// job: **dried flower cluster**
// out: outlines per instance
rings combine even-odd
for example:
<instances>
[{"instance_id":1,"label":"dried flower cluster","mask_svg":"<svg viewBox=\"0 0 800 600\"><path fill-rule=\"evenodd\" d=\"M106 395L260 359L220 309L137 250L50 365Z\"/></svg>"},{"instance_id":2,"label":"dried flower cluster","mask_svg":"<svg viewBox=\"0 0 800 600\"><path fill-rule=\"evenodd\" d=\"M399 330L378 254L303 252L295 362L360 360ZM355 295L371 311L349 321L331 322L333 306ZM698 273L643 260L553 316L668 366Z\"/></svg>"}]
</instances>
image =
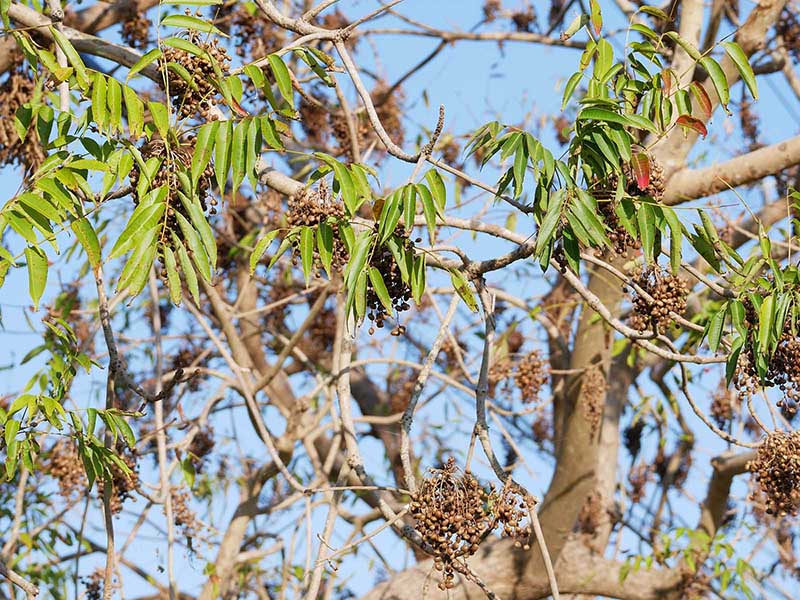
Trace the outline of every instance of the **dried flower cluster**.
<instances>
[{"instance_id":1,"label":"dried flower cluster","mask_svg":"<svg viewBox=\"0 0 800 600\"><path fill-rule=\"evenodd\" d=\"M196 31L188 30L188 40L203 51L203 55L199 56L180 49L167 46L162 47L161 64L168 74L166 91L181 118L189 118L199 114L204 120L212 120L211 110L217 103L217 89L213 81L217 78L214 65L225 75L229 70L230 58L225 49L220 46L217 37L207 41ZM177 69L170 68L170 63L175 63L184 69L189 77L188 82ZM187 8L187 14L191 13Z\"/></svg>"},{"instance_id":2,"label":"dried flower cluster","mask_svg":"<svg viewBox=\"0 0 800 600\"><path fill-rule=\"evenodd\" d=\"M133 493L139 484L138 469L138 464L135 455L121 450L117 454L121 460L125 463L130 471L130 473L125 473L120 467L113 463L110 465L111 477L110 481L112 488L110 503L111 514L119 514L122 510L123 504L127 499L131 498L135 501ZM103 499L105 481L102 479L98 479L98 495Z\"/></svg>"},{"instance_id":3,"label":"dried flower cluster","mask_svg":"<svg viewBox=\"0 0 800 600\"><path fill-rule=\"evenodd\" d=\"M82 463L72 442L60 440L51 449L43 466L43 471L58 481L60 495L66 500L70 500L84 494L88 483Z\"/></svg>"},{"instance_id":4,"label":"dried flower cluster","mask_svg":"<svg viewBox=\"0 0 800 600\"><path fill-rule=\"evenodd\" d=\"M520 392L521 398L524 403L532 403L538 401L542 388L548 384L549 380L549 364L543 357L541 351L535 350L526 355L517 362L514 374L514 381Z\"/></svg>"},{"instance_id":5,"label":"dried flower cluster","mask_svg":"<svg viewBox=\"0 0 800 600\"><path fill-rule=\"evenodd\" d=\"M122 39L125 43L133 48L140 50L146 50L149 40L149 31L152 24L144 12L139 6L139 1L130 2L127 18L122 21L121 32Z\"/></svg>"},{"instance_id":6,"label":"dried flower cluster","mask_svg":"<svg viewBox=\"0 0 800 600\"><path fill-rule=\"evenodd\" d=\"M22 166L29 171L35 171L46 158L45 150L40 142L36 129L31 125L23 141L20 138L15 125L15 117L18 109L31 100L35 85L29 68L23 68L21 61L16 68L10 69L4 81L0 86L0 167L7 165L17 165Z\"/></svg>"},{"instance_id":7,"label":"dried flower cluster","mask_svg":"<svg viewBox=\"0 0 800 600\"><path fill-rule=\"evenodd\" d=\"M755 394L762 388L776 387L783 393L776 404L788 419L794 418L800 405L800 337L792 333L791 318L784 323L784 330L771 357L763 381L759 378L755 365L755 349L752 343L746 345L739 357L737 368L733 382L741 397L747 398ZM745 326L751 330L757 330L758 318L754 307L749 301L745 301Z\"/></svg>"},{"instance_id":8,"label":"dried flower cluster","mask_svg":"<svg viewBox=\"0 0 800 600\"><path fill-rule=\"evenodd\" d=\"M607 388L606 376L598 365L594 365L586 370L583 375L581 383L580 406L582 415L589 424L592 438L596 435L602 419L602 412L605 401L605 396Z\"/></svg>"},{"instance_id":9,"label":"dried flower cluster","mask_svg":"<svg viewBox=\"0 0 800 600\"><path fill-rule=\"evenodd\" d=\"M740 401L739 396L734 389L729 389L724 380L720 382L717 390L713 393L710 409L710 414L720 428L725 428L729 426L734 416L734 412Z\"/></svg>"},{"instance_id":10,"label":"dried flower cluster","mask_svg":"<svg viewBox=\"0 0 800 600\"><path fill-rule=\"evenodd\" d=\"M430 469L430 476L424 479L419 490L412 499L410 511L416 522L416 528L428 546L434 559L434 567L444 574L438 588L445 590L455 588L455 571L459 569L457 561L476 552L481 541L500 524L504 535L518 537L529 535L528 529L521 526L526 507L524 502L507 488L499 492L490 487L485 489L469 472L460 473L454 458L450 457L442 469Z\"/></svg>"},{"instance_id":11,"label":"dried flower cluster","mask_svg":"<svg viewBox=\"0 0 800 600\"><path fill-rule=\"evenodd\" d=\"M374 249L369 261L369 267L377 269L381 275L394 309L397 313L409 310L412 293L409 284L403 281L401 271L389 247L384 243ZM379 328L383 328L386 321L390 316L380 299L370 280L368 278L366 294L366 305L367 317ZM415 244L402 224L398 224L394 231L394 235L399 244L403 245L406 252L413 255ZM401 335L405 330L405 326L399 326L392 331L392 335ZM370 334L375 333L372 325L369 329ZM376 222L375 227L377 231L378 224Z\"/></svg>"},{"instance_id":12,"label":"dried flower cluster","mask_svg":"<svg viewBox=\"0 0 800 600\"><path fill-rule=\"evenodd\" d=\"M328 223L333 231L333 240L331 266L331 270L339 272L343 269L348 259L348 253L339 236L337 222L345 218L344 206L340 202L332 200L327 188L321 183L317 191L307 191L289 199L287 216L287 224L291 227L307 226L316 229L321 223ZM314 277L321 277L322 263L318 251L314 249ZM298 238L294 245L294 263L300 253L300 243Z\"/></svg>"},{"instance_id":13,"label":"dried flower cluster","mask_svg":"<svg viewBox=\"0 0 800 600\"><path fill-rule=\"evenodd\" d=\"M774 431L765 438L759 447L755 459L748 464L748 470L752 473L766 499L766 513L770 515L784 516L788 515L797 516L800 505L800 431L787 432L781 431Z\"/></svg>"},{"instance_id":14,"label":"dried flower cluster","mask_svg":"<svg viewBox=\"0 0 800 600\"><path fill-rule=\"evenodd\" d=\"M632 294L632 313L630 317L630 325L639 331L651 330L663 334L674 322L674 318L671 313L682 315L686 309L686 302L689 290L687 283L679 277L671 274L656 266L643 269L634 274L636 285L649 295L650 299L634 290Z\"/></svg>"},{"instance_id":15,"label":"dried flower cluster","mask_svg":"<svg viewBox=\"0 0 800 600\"><path fill-rule=\"evenodd\" d=\"M173 513L173 523L180 529L191 545L191 540L199 533L200 526L195 514L188 506L189 496L187 491L173 488L170 493Z\"/></svg>"}]
</instances>

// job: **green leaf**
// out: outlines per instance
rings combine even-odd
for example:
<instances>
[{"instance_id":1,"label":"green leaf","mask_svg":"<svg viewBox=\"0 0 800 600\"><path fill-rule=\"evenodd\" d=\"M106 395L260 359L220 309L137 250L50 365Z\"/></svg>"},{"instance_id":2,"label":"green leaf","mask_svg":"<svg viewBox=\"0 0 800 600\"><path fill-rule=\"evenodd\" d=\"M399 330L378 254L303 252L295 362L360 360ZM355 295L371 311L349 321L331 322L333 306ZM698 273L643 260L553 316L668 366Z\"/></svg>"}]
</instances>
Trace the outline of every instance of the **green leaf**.
<instances>
[{"instance_id":1,"label":"green leaf","mask_svg":"<svg viewBox=\"0 0 800 600\"><path fill-rule=\"evenodd\" d=\"M281 230L276 229L269 232L258 241L250 257L250 275L253 274L259 262L269 246Z\"/></svg>"},{"instance_id":2,"label":"green leaf","mask_svg":"<svg viewBox=\"0 0 800 600\"><path fill-rule=\"evenodd\" d=\"M130 68L126 81L129 81L133 76L141 71L162 57L163 53L160 49L156 48L151 50L144 55Z\"/></svg>"},{"instance_id":3,"label":"green leaf","mask_svg":"<svg viewBox=\"0 0 800 600\"><path fill-rule=\"evenodd\" d=\"M702 56L698 49L692 44L683 38L675 31L669 31L664 34L669 37L684 49L687 54L696 61L702 61Z\"/></svg>"},{"instance_id":4,"label":"green leaf","mask_svg":"<svg viewBox=\"0 0 800 600\"><path fill-rule=\"evenodd\" d=\"M458 294L472 312L475 312L479 309L477 303L469 283L460 271L454 269L450 270L451 280L454 288Z\"/></svg>"},{"instance_id":5,"label":"green leaf","mask_svg":"<svg viewBox=\"0 0 800 600\"><path fill-rule=\"evenodd\" d=\"M196 306L200 306L199 287L195 271L187 251L183 244L173 232L173 241L178 253L178 259L180 264L184 279Z\"/></svg>"},{"instance_id":6,"label":"green leaf","mask_svg":"<svg viewBox=\"0 0 800 600\"><path fill-rule=\"evenodd\" d=\"M393 314L394 308L383 278L379 270L375 267L370 267L368 273L371 284L373 289L384 307L389 314Z\"/></svg>"},{"instance_id":7,"label":"green leaf","mask_svg":"<svg viewBox=\"0 0 800 600\"><path fill-rule=\"evenodd\" d=\"M201 19L196 17L185 15L167 15L162 19L160 24L163 26L169 26L183 28L197 31L205 33L211 33L223 37L229 37L207 20Z\"/></svg>"},{"instance_id":8,"label":"green leaf","mask_svg":"<svg viewBox=\"0 0 800 600\"><path fill-rule=\"evenodd\" d=\"M443 218L446 205L446 189L440 173L436 169L431 169L426 173L425 178L427 182L434 200L438 215Z\"/></svg>"},{"instance_id":9,"label":"green leaf","mask_svg":"<svg viewBox=\"0 0 800 600\"><path fill-rule=\"evenodd\" d=\"M592 25L594 29L595 35L600 35L602 28L603 21L600 6L598 0L590 0L590 20Z\"/></svg>"},{"instance_id":10,"label":"green leaf","mask_svg":"<svg viewBox=\"0 0 800 600\"><path fill-rule=\"evenodd\" d=\"M728 41L721 44L736 67L742 79L745 83L754 99L758 100L758 92L756 78L751 66L746 55L740 46L736 42Z\"/></svg>"},{"instance_id":11,"label":"green leaf","mask_svg":"<svg viewBox=\"0 0 800 600\"><path fill-rule=\"evenodd\" d=\"M417 191L422 201L423 212L428 230L430 240L432 244L435 239L436 217L436 209L431 192L425 185L417 184Z\"/></svg>"},{"instance_id":12,"label":"green leaf","mask_svg":"<svg viewBox=\"0 0 800 600\"><path fill-rule=\"evenodd\" d=\"M233 134L233 123L230 121L221 122L217 131L216 140L214 151L214 162L216 178L220 194L224 194L230 162L231 150L231 145Z\"/></svg>"},{"instance_id":13,"label":"green leaf","mask_svg":"<svg viewBox=\"0 0 800 600\"><path fill-rule=\"evenodd\" d=\"M138 97L135 90L127 86L123 86L123 93L127 114L128 127L132 138L137 139L142 133L144 125L144 104Z\"/></svg>"},{"instance_id":14,"label":"green leaf","mask_svg":"<svg viewBox=\"0 0 800 600\"><path fill-rule=\"evenodd\" d=\"M333 229L327 221L323 221L318 225L316 233L317 250L324 269L329 278L331 276L331 269L333 252L334 240Z\"/></svg>"},{"instance_id":15,"label":"green leaf","mask_svg":"<svg viewBox=\"0 0 800 600\"><path fill-rule=\"evenodd\" d=\"M566 198L566 194L563 188L556 191L550 198L548 202L547 210L537 235L535 252L536 256L540 256L544 249L549 244L554 233L561 219L561 212Z\"/></svg>"},{"instance_id":16,"label":"green leaf","mask_svg":"<svg viewBox=\"0 0 800 600\"><path fill-rule=\"evenodd\" d=\"M46 285L48 273L48 260L45 254L40 248L27 246L24 251L27 265L29 285L29 292L34 305L34 309L38 311L38 306Z\"/></svg>"},{"instance_id":17,"label":"green leaf","mask_svg":"<svg viewBox=\"0 0 800 600\"><path fill-rule=\"evenodd\" d=\"M707 329L707 334L708 344L711 351L716 353L719 347L723 330L723 327L727 310L727 303L710 319Z\"/></svg>"},{"instance_id":18,"label":"green leaf","mask_svg":"<svg viewBox=\"0 0 800 600\"><path fill-rule=\"evenodd\" d=\"M730 100L730 96L728 84L726 77L719 63L710 56L705 56L700 61L700 65L707 71L716 91L722 105L727 111L727 106Z\"/></svg>"},{"instance_id":19,"label":"green leaf","mask_svg":"<svg viewBox=\"0 0 800 600\"><path fill-rule=\"evenodd\" d=\"M170 247L165 245L163 248L170 298L174 305L179 305L181 301L182 293L180 278L177 268L177 261L173 251Z\"/></svg>"},{"instance_id":20,"label":"green leaf","mask_svg":"<svg viewBox=\"0 0 800 600\"><path fill-rule=\"evenodd\" d=\"M267 58L271 69L275 77L280 93L292 109L295 108L293 91L290 72L280 56L276 54L270 54Z\"/></svg>"},{"instance_id":21,"label":"green leaf","mask_svg":"<svg viewBox=\"0 0 800 600\"><path fill-rule=\"evenodd\" d=\"M92 89L91 104L92 115L99 130L102 131L105 125L107 116L106 95L107 90L105 77L100 73L95 73Z\"/></svg>"},{"instance_id":22,"label":"green leaf","mask_svg":"<svg viewBox=\"0 0 800 600\"><path fill-rule=\"evenodd\" d=\"M765 297L759 310L758 337L758 345L759 351L762 355L766 355L770 345L772 329L775 316L775 312L774 308L775 300L774 295L770 294Z\"/></svg>"},{"instance_id":23,"label":"green leaf","mask_svg":"<svg viewBox=\"0 0 800 600\"><path fill-rule=\"evenodd\" d=\"M95 271L101 263L102 258L100 244L94 229L89 220L84 217L72 222L71 227L77 238L87 255L89 262Z\"/></svg>"},{"instance_id":24,"label":"green leaf","mask_svg":"<svg viewBox=\"0 0 800 600\"><path fill-rule=\"evenodd\" d=\"M562 99L561 110L563 111L568 104L577 86L580 82L583 76L583 71L578 71L571 76L566 83Z\"/></svg>"},{"instance_id":25,"label":"green leaf","mask_svg":"<svg viewBox=\"0 0 800 600\"><path fill-rule=\"evenodd\" d=\"M192 181L196 183L209 162L213 153L219 121L213 121L200 127L196 139L194 152L192 158L191 171Z\"/></svg>"},{"instance_id":26,"label":"green leaf","mask_svg":"<svg viewBox=\"0 0 800 600\"><path fill-rule=\"evenodd\" d=\"M160 102L148 101L147 106L153 118L153 121L161 136L164 140L168 139L169 129L169 112L166 106Z\"/></svg>"},{"instance_id":27,"label":"green leaf","mask_svg":"<svg viewBox=\"0 0 800 600\"><path fill-rule=\"evenodd\" d=\"M125 228L118 238L108 258L110 260L119 256L127 252L135 242L137 236L157 226L166 209L166 204L160 202L153 204L140 204L133 213Z\"/></svg>"},{"instance_id":28,"label":"green leaf","mask_svg":"<svg viewBox=\"0 0 800 600\"><path fill-rule=\"evenodd\" d=\"M654 124L647 119L638 115L624 115L602 108L590 107L582 110L578 115L578 120L595 120L620 124L626 126L645 130L655 134L657 130Z\"/></svg>"},{"instance_id":29,"label":"green leaf","mask_svg":"<svg viewBox=\"0 0 800 600\"><path fill-rule=\"evenodd\" d=\"M314 231L309 226L304 226L301 228L300 239L300 250L303 270L306 286L309 284L313 263L314 239Z\"/></svg>"},{"instance_id":30,"label":"green leaf","mask_svg":"<svg viewBox=\"0 0 800 600\"><path fill-rule=\"evenodd\" d=\"M76 78L81 89L85 91L88 90L90 82L86 68L80 56L66 36L55 28L51 26L49 29L56 43L61 49L71 65L75 70Z\"/></svg>"},{"instance_id":31,"label":"green leaf","mask_svg":"<svg viewBox=\"0 0 800 600\"><path fill-rule=\"evenodd\" d=\"M196 476L194 464L191 457L185 457L180 463L182 472L187 485L190 489L193 488Z\"/></svg>"},{"instance_id":32,"label":"green leaf","mask_svg":"<svg viewBox=\"0 0 800 600\"><path fill-rule=\"evenodd\" d=\"M249 119L245 119L234 128L231 146L232 189L232 194L235 195L244 177L247 162L246 151L246 145L247 131L252 121Z\"/></svg>"},{"instance_id":33,"label":"green leaf","mask_svg":"<svg viewBox=\"0 0 800 600\"><path fill-rule=\"evenodd\" d=\"M111 76L107 81L107 89L106 98L108 107L110 114L110 129L122 132L122 86Z\"/></svg>"},{"instance_id":34,"label":"green leaf","mask_svg":"<svg viewBox=\"0 0 800 600\"><path fill-rule=\"evenodd\" d=\"M654 259L655 233L656 233L655 220L655 212L652 206L648 204L642 204L637 211L637 221L641 238L642 249L647 263L652 263Z\"/></svg>"}]
</instances>

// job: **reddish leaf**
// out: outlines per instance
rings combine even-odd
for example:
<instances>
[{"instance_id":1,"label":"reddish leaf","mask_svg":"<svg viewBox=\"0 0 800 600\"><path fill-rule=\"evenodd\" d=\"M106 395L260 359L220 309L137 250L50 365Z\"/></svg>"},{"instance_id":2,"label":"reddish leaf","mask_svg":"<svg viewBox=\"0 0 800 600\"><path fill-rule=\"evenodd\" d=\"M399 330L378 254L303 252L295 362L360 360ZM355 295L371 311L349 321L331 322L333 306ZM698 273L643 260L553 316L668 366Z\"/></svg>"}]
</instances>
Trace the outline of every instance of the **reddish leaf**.
<instances>
[{"instance_id":1,"label":"reddish leaf","mask_svg":"<svg viewBox=\"0 0 800 600\"><path fill-rule=\"evenodd\" d=\"M690 88L694 96L706 119L710 118L712 114L712 103L710 98L703 85L698 82L691 82Z\"/></svg>"},{"instance_id":2,"label":"reddish leaf","mask_svg":"<svg viewBox=\"0 0 800 600\"><path fill-rule=\"evenodd\" d=\"M648 155L642 151L632 155L631 164L638 188L643 191L647 188L650 182L650 161Z\"/></svg>"},{"instance_id":3,"label":"reddish leaf","mask_svg":"<svg viewBox=\"0 0 800 600\"><path fill-rule=\"evenodd\" d=\"M704 123L700 120L695 118L688 115L681 115L676 122L683 127L687 127L695 131L700 134L704 139L707 135L707 129Z\"/></svg>"},{"instance_id":4,"label":"reddish leaf","mask_svg":"<svg viewBox=\"0 0 800 600\"><path fill-rule=\"evenodd\" d=\"M599 4L597 0L590 0L590 19L594 30L596 35L600 35L602 28L602 19L601 10Z\"/></svg>"},{"instance_id":5,"label":"reddish leaf","mask_svg":"<svg viewBox=\"0 0 800 600\"><path fill-rule=\"evenodd\" d=\"M673 79L673 73L671 69L665 68L662 72L663 93L665 97L669 98L671 95Z\"/></svg>"}]
</instances>

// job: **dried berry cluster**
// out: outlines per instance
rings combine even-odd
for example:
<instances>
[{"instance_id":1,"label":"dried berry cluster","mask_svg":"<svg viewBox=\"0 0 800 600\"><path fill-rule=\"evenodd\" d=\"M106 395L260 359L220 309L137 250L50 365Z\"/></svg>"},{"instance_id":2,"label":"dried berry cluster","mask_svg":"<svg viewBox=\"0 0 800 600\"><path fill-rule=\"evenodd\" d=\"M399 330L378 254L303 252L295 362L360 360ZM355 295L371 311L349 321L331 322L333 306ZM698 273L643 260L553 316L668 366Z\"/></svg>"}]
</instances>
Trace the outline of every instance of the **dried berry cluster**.
<instances>
[{"instance_id":1,"label":"dried berry cluster","mask_svg":"<svg viewBox=\"0 0 800 600\"><path fill-rule=\"evenodd\" d=\"M173 521L176 526L180 528L186 538L190 540L196 536L200 528L195 513L188 507L189 493L183 490L171 489L171 499L173 515Z\"/></svg>"},{"instance_id":2,"label":"dried berry cluster","mask_svg":"<svg viewBox=\"0 0 800 600\"><path fill-rule=\"evenodd\" d=\"M647 484L650 480L652 471L652 467L646 463L639 463L631 468L628 474L628 480L630 487L628 491L631 502L635 504L639 503L644 497L645 489Z\"/></svg>"},{"instance_id":3,"label":"dried berry cluster","mask_svg":"<svg viewBox=\"0 0 800 600\"><path fill-rule=\"evenodd\" d=\"M776 31L783 39L785 47L796 61L800 60L800 18L798 18L798 5L794 2L788 2L783 10L776 25Z\"/></svg>"},{"instance_id":4,"label":"dried berry cluster","mask_svg":"<svg viewBox=\"0 0 800 600\"><path fill-rule=\"evenodd\" d=\"M403 280L400 268L397 263L392 252L386 244L381 244L373 250L369 263L369 268L376 268L381 274L394 310L399 313L409 309L412 296L411 287ZM370 280L367 280L366 307L367 317L379 328L383 328L387 319L391 316L381 301ZM408 254L413 255L415 247L414 241L410 237L402 224L398 224L394 231L394 235L398 243L402 245ZM404 326L400 325L392 331L392 335L401 335L405 330ZM369 334L374 334L374 326L369 328ZM378 223L374 225L377 232Z\"/></svg>"},{"instance_id":5,"label":"dried berry cluster","mask_svg":"<svg viewBox=\"0 0 800 600\"><path fill-rule=\"evenodd\" d=\"M738 395L735 390L729 389L723 379L720 383L717 389L713 394L710 409L710 414L720 428L725 428L729 426L734 416L734 410L738 405L740 400Z\"/></svg>"},{"instance_id":6,"label":"dried berry cluster","mask_svg":"<svg viewBox=\"0 0 800 600\"><path fill-rule=\"evenodd\" d=\"M410 369L394 371L387 379L387 394L390 400L390 414L395 414L402 413L409 405L416 383L416 372Z\"/></svg>"},{"instance_id":7,"label":"dried berry cluster","mask_svg":"<svg viewBox=\"0 0 800 600\"><path fill-rule=\"evenodd\" d=\"M345 213L343 205L337 201L333 201L327 189L321 182L317 192L305 191L289 200L286 217L289 227L296 227L307 226L315 229L321 224L327 222L333 229L333 244L331 266L332 271L341 272L348 259L348 253L338 234L338 229L336 223L344 219ZM314 255L314 277L320 277L323 266L318 252L315 248ZM294 254L293 263L297 264L297 258L300 253L299 237L294 244Z\"/></svg>"},{"instance_id":8,"label":"dried berry cluster","mask_svg":"<svg viewBox=\"0 0 800 600\"><path fill-rule=\"evenodd\" d=\"M61 440L53 446L43 467L43 471L58 480L59 493L65 500L69 500L85 493L87 483L84 468L73 443Z\"/></svg>"},{"instance_id":9,"label":"dried berry cluster","mask_svg":"<svg viewBox=\"0 0 800 600\"><path fill-rule=\"evenodd\" d=\"M110 506L112 514L119 514L122 510L123 504L127 499L131 498L135 501L133 493L139 484L138 471L138 464L135 455L123 451L118 453L119 458L126 464L130 472L126 474L120 467L113 463L110 465L111 477L110 481L112 488ZM98 495L103 499L105 481L102 479L98 479Z\"/></svg>"},{"instance_id":10,"label":"dried berry cluster","mask_svg":"<svg viewBox=\"0 0 800 600\"><path fill-rule=\"evenodd\" d=\"M181 118L189 118L199 114L204 120L212 120L211 110L216 104L217 90L213 82L217 77L212 59L223 74L229 72L230 58L225 49L220 46L217 38L206 40L196 31L188 30L188 40L204 51L203 56L197 56L186 51L168 46L163 46L161 62L167 73L167 92L178 112ZM191 82L187 81L174 70L169 68L169 63L175 63L183 67L189 74Z\"/></svg>"},{"instance_id":11,"label":"dried berry cluster","mask_svg":"<svg viewBox=\"0 0 800 600\"><path fill-rule=\"evenodd\" d=\"M787 432L776 431L769 434L760 445L755 459L748 464L748 470L753 473L758 484L766 499L766 513L770 515L784 516L788 515L797 516L800 505L800 431Z\"/></svg>"},{"instance_id":12,"label":"dried berry cluster","mask_svg":"<svg viewBox=\"0 0 800 600\"><path fill-rule=\"evenodd\" d=\"M552 419L548 417L548 415L542 413L538 413L531 427L531 433L533 438L537 443L541 444L552 441L553 439Z\"/></svg>"},{"instance_id":13,"label":"dried berry cluster","mask_svg":"<svg viewBox=\"0 0 800 600\"><path fill-rule=\"evenodd\" d=\"M299 345L302 350L310 360L318 362L324 359L329 358L333 348L333 341L336 336L336 316L335 311L329 308L324 308L317 315L309 327L307 335ZM313 302L316 299L309 295L309 302Z\"/></svg>"},{"instance_id":14,"label":"dried berry cluster","mask_svg":"<svg viewBox=\"0 0 800 600\"><path fill-rule=\"evenodd\" d=\"M624 444L632 459L639 455L641 448L642 436L645 424L642 419L638 419L624 430Z\"/></svg>"},{"instance_id":15,"label":"dried berry cluster","mask_svg":"<svg viewBox=\"0 0 800 600\"><path fill-rule=\"evenodd\" d=\"M665 187L665 180L663 168L654 158L648 156L649 166L649 170L648 183L644 188L640 188L632 166L628 163L623 163L623 172L625 179L627 193L632 196L649 196L659 201L663 198Z\"/></svg>"},{"instance_id":16,"label":"dried berry cluster","mask_svg":"<svg viewBox=\"0 0 800 600\"><path fill-rule=\"evenodd\" d=\"M581 397L580 406L582 415L589 424L592 438L595 436L600 426L607 387L606 379L600 367L596 365L587 369L582 376L581 389Z\"/></svg>"},{"instance_id":17,"label":"dried berry cluster","mask_svg":"<svg viewBox=\"0 0 800 600\"><path fill-rule=\"evenodd\" d=\"M601 524L605 513L603 505L602 495L594 489L586 498L579 513L576 525L579 532L588 536L593 536Z\"/></svg>"},{"instance_id":18,"label":"dried berry cluster","mask_svg":"<svg viewBox=\"0 0 800 600\"><path fill-rule=\"evenodd\" d=\"M244 3L232 3L223 8L220 12L230 10L229 17L229 24L233 45L238 56L244 58L261 59L279 49L281 45L281 37L276 34L276 29L270 20L262 18L257 8L248 6Z\"/></svg>"},{"instance_id":19,"label":"dried berry cluster","mask_svg":"<svg viewBox=\"0 0 800 600\"><path fill-rule=\"evenodd\" d=\"M99 600L103 597L102 590L102 585L104 581L104 576L102 567L97 567L89 577L82 577L80 581L84 584L85 590L85 596L87 600Z\"/></svg>"},{"instance_id":20,"label":"dried berry cluster","mask_svg":"<svg viewBox=\"0 0 800 600\"><path fill-rule=\"evenodd\" d=\"M495 20L498 16L502 8L501 0L485 0L483 8L484 17L486 21L491 21Z\"/></svg>"},{"instance_id":21,"label":"dried berry cluster","mask_svg":"<svg viewBox=\"0 0 800 600\"><path fill-rule=\"evenodd\" d=\"M629 249L637 250L641 248L641 242L630 234L626 228L622 225L616 212L616 204L614 200L610 198L608 199L598 198L598 209L601 217L607 228L607 234L611 243L611 247L617 255L624 255Z\"/></svg>"},{"instance_id":22,"label":"dried berry cluster","mask_svg":"<svg viewBox=\"0 0 800 600\"><path fill-rule=\"evenodd\" d=\"M144 10L143 12L138 5L139 1L130 3L130 6L127 17L122 21L121 34L122 40L128 45L135 49L146 50L149 40L149 30L152 23L147 17Z\"/></svg>"},{"instance_id":23,"label":"dried berry cluster","mask_svg":"<svg viewBox=\"0 0 800 600\"><path fill-rule=\"evenodd\" d=\"M34 91L35 85L30 73L30 69L24 69L21 62L18 66L9 70L4 82L0 86L0 167L7 165L19 165L30 171L35 171L46 158L46 153L40 142L35 127L30 127L24 141L20 140L15 124L15 117L17 110L31 99Z\"/></svg>"},{"instance_id":24,"label":"dried berry cluster","mask_svg":"<svg viewBox=\"0 0 800 600\"><path fill-rule=\"evenodd\" d=\"M468 472L460 473L452 456L442 469L430 469L430 477L425 478L411 502L410 511L416 522L416 527L429 549L434 559L434 567L444 573L438 587L443 590L455 587L455 572L458 568L458 559L475 554L481 541L500 524L504 535L519 537L528 534L528 529L520 526L525 513L525 503L507 489L497 492L490 486L487 490Z\"/></svg>"},{"instance_id":25,"label":"dried berry cluster","mask_svg":"<svg viewBox=\"0 0 800 600\"><path fill-rule=\"evenodd\" d=\"M205 457L209 455L214 448L215 444L214 439L214 428L210 425L199 430L192 440L187 450L193 457L193 462L195 466L195 470L198 472L202 471L205 461Z\"/></svg>"},{"instance_id":26,"label":"dried berry cluster","mask_svg":"<svg viewBox=\"0 0 800 600\"><path fill-rule=\"evenodd\" d=\"M531 32L536 26L536 14L532 6L528 6L526 9L513 12L511 16L511 19L517 31L522 32Z\"/></svg>"},{"instance_id":27,"label":"dried berry cluster","mask_svg":"<svg viewBox=\"0 0 800 600\"><path fill-rule=\"evenodd\" d=\"M755 366L755 350L752 343L747 344L739 357L736 373L733 382L741 397L747 398L757 393L761 388L778 387L783 396L776 403L786 418L791 419L795 416L800 405L800 337L792 333L791 320L787 319L784 325L784 331L771 358L763 381L759 378ZM755 309L749 301L745 301L745 326L750 330L755 330L758 320Z\"/></svg>"},{"instance_id":28,"label":"dried berry cluster","mask_svg":"<svg viewBox=\"0 0 800 600\"><path fill-rule=\"evenodd\" d=\"M523 403L532 403L538 401L540 393L543 387L547 385L549 381L549 364L542 356L540 351L534 350L518 361L514 375L514 381L520 392Z\"/></svg>"},{"instance_id":29,"label":"dried berry cluster","mask_svg":"<svg viewBox=\"0 0 800 600\"><path fill-rule=\"evenodd\" d=\"M671 313L682 315L686 309L686 300L689 292L688 286L684 280L665 271L656 266L643 269L634 275L637 286L649 295L650 299L633 290L632 301L633 306L630 321L631 326L639 331L653 330L659 333L664 333L669 326L673 324L674 319Z\"/></svg>"}]
</instances>

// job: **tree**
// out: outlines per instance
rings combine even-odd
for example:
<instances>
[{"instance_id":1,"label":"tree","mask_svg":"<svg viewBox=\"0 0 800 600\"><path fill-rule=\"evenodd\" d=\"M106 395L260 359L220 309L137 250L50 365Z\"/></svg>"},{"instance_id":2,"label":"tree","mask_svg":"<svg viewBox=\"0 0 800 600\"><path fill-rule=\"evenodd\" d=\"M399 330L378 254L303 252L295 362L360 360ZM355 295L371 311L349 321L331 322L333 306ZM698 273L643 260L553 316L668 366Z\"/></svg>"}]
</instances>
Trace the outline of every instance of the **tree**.
<instances>
[{"instance_id":1,"label":"tree","mask_svg":"<svg viewBox=\"0 0 800 600\"><path fill-rule=\"evenodd\" d=\"M523 600L552 596L622 598L791 597L782 584L797 573L792 520L800 506L800 435L791 427L800 399L800 273L794 261L800 137L763 144L756 110L761 81L777 81L800 97L794 65L800 51L800 20L794 3L673 0L660 8L639 3L552 0L547 14L486 0L477 27L442 29L406 14L401 3L253 2L123 0L85 5L0 2L5 36L0 42L0 161L17 180L0 212L0 285L9 299L24 278L33 306L24 313L41 339L8 369L14 393L0 399L5 482L0 483L0 596L199 598L364 598L486 597ZM562 48L575 54L552 133L499 119L464 133L447 123L447 99L426 127L412 124L402 90L446 50L467 41ZM381 80L371 52L388 35L435 41L431 53L393 82ZM734 115L739 133L732 139L712 117ZM377 563L386 576L372 588Z\"/></svg>"}]
</instances>

